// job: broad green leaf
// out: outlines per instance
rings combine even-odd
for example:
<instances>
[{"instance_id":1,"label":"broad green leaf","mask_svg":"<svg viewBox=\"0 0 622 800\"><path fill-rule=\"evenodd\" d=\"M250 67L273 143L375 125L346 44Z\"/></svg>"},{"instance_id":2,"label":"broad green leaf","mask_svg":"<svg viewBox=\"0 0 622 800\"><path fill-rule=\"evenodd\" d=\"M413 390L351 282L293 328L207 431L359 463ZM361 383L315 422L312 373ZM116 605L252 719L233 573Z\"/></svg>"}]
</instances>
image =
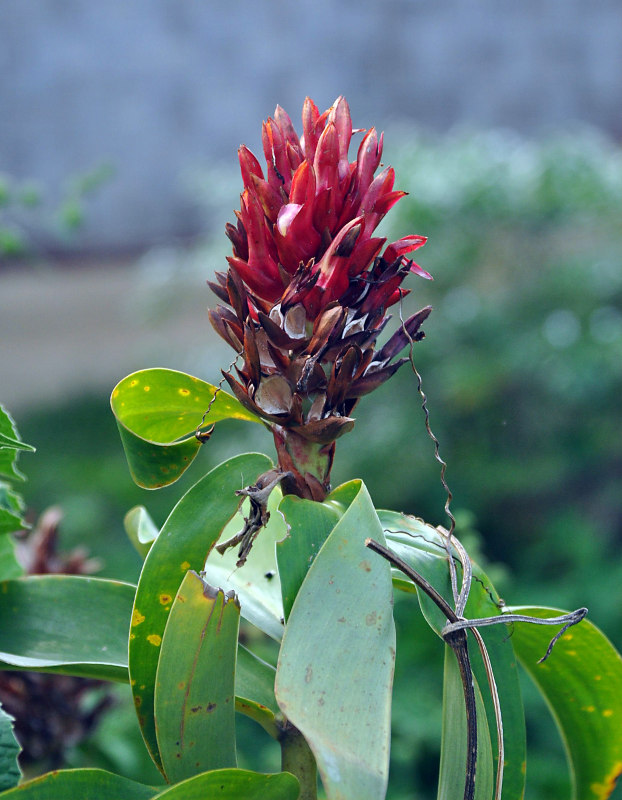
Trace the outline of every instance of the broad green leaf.
<instances>
[{"instance_id":1,"label":"broad green leaf","mask_svg":"<svg viewBox=\"0 0 622 800\"><path fill-rule=\"evenodd\" d=\"M155 796L159 790L146 786L121 776L99 769L78 769L54 771L29 781L2 794L3 800L58 800L135 800L146 800Z\"/></svg>"},{"instance_id":2,"label":"broad green leaf","mask_svg":"<svg viewBox=\"0 0 622 800\"><path fill-rule=\"evenodd\" d=\"M43 575L7 580L0 583L0 660L13 668L54 670L62 673L123 681L127 680L127 663L126 640L134 594L133 585L106 579L64 575Z\"/></svg>"},{"instance_id":3,"label":"broad green leaf","mask_svg":"<svg viewBox=\"0 0 622 800\"><path fill-rule=\"evenodd\" d=\"M189 571L184 578L171 607L162 642L157 672L154 704L157 739L163 767L168 780L175 783L205 771L237 766L236 754L234 689L240 609L236 598L206 584L195 572Z\"/></svg>"},{"instance_id":4,"label":"broad green leaf","mask_svg":"<svg viewBox=\"0 0 622 800\"><path fill-rule=\"evenodd\" d=\"M12 536L8 535L0 535L0 580L5 580L22 576L25 571L18 561L16 557L14 540Z\"/></svg>"},{"instance_id":5,"label":"broad green leaf","mask_svg":"<svg viewBox=\"0 0 622 800\"><path fill-rule=\"evenodd\" d=\"M186 780L155 795L153 800L297 800L300 789L298 781L294 776L288 773L264 774L238 769L223 769L209 772Z\"/></svg>"},{"instance_id":6,"label":"broad green leaf","mask_svg":"<svg viewBox=\"0 0 622 800\"><path fill-rule=\"evenodd\" d=\"M12 479L23 480L24 477L17 467L18 450L34 451L33 447L22 442L13 419L6 409L0 403L0 476Z\"/></svg>"},{"instance_id":7,"label":"broad green leaf","mask_svg":"<svg viewBox=\"0 0 622 800\"><path fill-rule=\"evenodd\" d=\"M275 723L275 718L279 710L274 694L275 668L263 661L239 643L238 648L235 681L236 703L236 710L255 720L273 737L277 738L280 732Z\"/></svg>"},{"instance_id":8,"label":"broad green leaf","mask_svg":"<svg viewBox=\"0 0 622 800\"><path fill-rule=\"evenodd\" d=\"M205 431L215 422L231 418L259 422L259 418L244 408L234 397L212 385L184 373L167 369L157 368L136 372L123 379L112 392L111 406L117 422L130 471L135 482L144 488L155 489L175 482L192 462L201 445L195 434L198 428ZM203 416L211 402L210 412L203 421Z\"/></svg>"},{"instance_id":9,"label":"broad green leaf","mask_svg":"<svg viewBox=\"0 0 622 800\"><path fill-rule=\"evenodd\" d=\"M516 659L507 624L484 627L480 631L489 654L500 700L504 733L504 755L503 800L512 800L523 795L525 779L526 741L524 715ZM453 606L447 558L443 539L438 530L414 517L389 511L378 511L387 538L388 546L428 581ZM477 564L473 564L473 580L465 614L468 619L495 616L501 614L499 598L489 579ZM481 655L471 635L469 644L472 667L480 688L487 715L488 727L492 741L496 769L498 753L497 735L493 703ZM432 628L440 635L446 620L442 613L423 593L417 592L421 608ZM397 588L412 591L415 587L399 572L393 580Z\"/></svg>"},{"instance_id":10,"label":"broad green leaf","mask_svg":"<svg viewBox=\"0 0 622 800\"><path fill-rule=\"evenodd\" d=\"M189 490L175 506L146 557L138 584L133 612L129 648L129 666L132 689L140 725L148 748L156 764L160 766L154 720L154 694L156 674L161 642L172 603L181 582L188 570L202 571L208 553L218 539L224 527L237 510L239 499L234 493L237 489L254 483L258 475L272 467L268 457L258 454L245 454L231 459L213 469Z\"/></svg>"},{"instance_id":11,"label":"broad green leaf","mask_svg":"<svg viewBox=\"0 0 622 800\"><path fill-rule=\"evenodd\" d=\"M145 558L153 542L158 536L159 530L153 521L147 510L144 506L135 506L127 512L124 518L124 527L131 542L141 557Z\"/></svg>"},{"instance_id":12,"label":"broad green leaf","mask_svg":"<svg viewBox=\"0 0 622 800\"><path fill-rule=\"evenodd\" d=\"M338 510L329 504L313 502L290 495L283 498L278 510L285 516L288 534L276 547L285 619L287 620L298 591L317 553L340 517Z\"/></svg>"},{"instance_id":13,"label":"broad green leaf","mask_svg":"<svg viewBox=\"0 0 622 800\"><path fill-rule=\"evenodd\" d=\"M22 748L15 737L13 727L13 718L3 710L0 705L0 792L12 788L16 786L21 777L21 771L19 767L17 758Z\"/></svg>"},{"instance_id":14,"label":"broad green leaf","mask_svg":"<svg viewBox=\"0 0 622 800\"><path fill-rule=\"evenodd\" d=\"M235 591L240 602L242 616L275 640L280 641L283 633L283 613L280 578L277 566L275 544L286 536L286 526L278 507L282 496L280 488L276 487L271 493L268 503L270 517L266 526L259 532L246 562L242 567L236 567L238 556L238 546L230 548L222 555L214 549L210 553L205 564L204 573L206 580L213 585L228 590ZM245 503L241 512L234 517L222 534L221 541L225 541L243 528L243 517L247 512Z\"/></svg>"},{"instance_id":15,"label":"broad green leaf","mask_svg":"<svg viewBox=\"0 0 622 800\"><path fill-rule=\"evenodd\" d=\"M546 651L554 629L548 626L525 623L514 623L512 638L514 648L523 665L542 693L550 708L565 743L573 775L574 789L573 797L577 800L604 800L610 796L622 771L622 659L605 635L585 618L561 636L550 656L544 663L537 663ZM506 609L510 612L543 618L556 616L567 612L552 608L517 606Z\"/></svg>"},{"instance_id":16,"label":"broad green leaf","mask_svg":"<svg viewBox=\"0 0 622 800\"><path fill-rule=\"evenodd\" d=\"M384 798L387 785L389 752L391 696L395 648L395 631L392 614L392 588L389 565L365 548L366 536L384 542L383 532L367 491L361 482L354 482L359 491L323 545L312 564L295 600L284 635L277 670L275 693L281 710L303 734L314 754L329 800L368 800Z\"/></svg>"},{"instance_id":17,"label":"broad green leaf","mask_svg":"<svg viewBox=\"0 0 622 800\"><path fill-rule=\"evenodd\" d=\"M440 768L439 773L438 800L455 800L463 796L465 784L467 741L467 732L465 703L463 685L456 657L451 648L446 645L445 653L443 704L443 718ZM490 735L482 698L478 684L474 681L477 723L477 752L474 800L491 800L494 791L493 764Z\"/></svg>"}]
</instances>

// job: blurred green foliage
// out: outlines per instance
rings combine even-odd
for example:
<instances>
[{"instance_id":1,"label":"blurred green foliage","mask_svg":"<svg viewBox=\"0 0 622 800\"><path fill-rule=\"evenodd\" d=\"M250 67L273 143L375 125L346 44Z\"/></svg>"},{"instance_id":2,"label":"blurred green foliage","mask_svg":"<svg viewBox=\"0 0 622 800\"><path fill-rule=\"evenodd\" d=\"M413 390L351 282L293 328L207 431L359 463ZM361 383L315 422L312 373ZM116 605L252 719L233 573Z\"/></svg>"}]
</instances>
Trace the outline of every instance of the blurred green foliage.
<instances>
[{"instance_id":1,"label":"blurred green foliage","mask_svg":"<svg viewBox=\"0 0 622 800\"><path fill-rule=\"evenodd\" d=\"M114 176L114 168L109 163L103 163L88 171L71 177L62 188L57 197L51 199L43 187L33 180L19 180L12 176L0 173L0 264L2 259L13 260L33 255L65 240L84 224L88 200Z\"/></svg>"},{"instance_id":2,"label":"blurred green foliage","mask_svg":"<svg viewBox=\"0 0 622 800\"><path fill-rule=\"evenodd\" d=\"M436 278L432 284L412 277L412 293L404 302L403 317L429 302L435 310L425 326L427 338L415 347L414 356L428 399L432 427L441 444L461 538L483 564L508 602L548 604L570 608L588 605L591 618L621 647L619 588L622 584L621 424L622 358L622 152L591 131L538 143L496 132L455 134L441 139L409 134L384 160L396 167L397 186L410 192L393 210L384 232L392 240L408 233L428 234L430 240L417 259ZM66 510L65 545L84 543L106 562L104 574L135 581L140 562L123 534L122 516L131 505L145 503L159 525L180 495L202 472L196 467L176 485L150 495L132 485L106 397L52 411L48 407L19 421L25 438L37 446L38 455L28 460L27 502L38 511L53 502ZM333 484L356 476L364 479L377 506L404 510L443 525L445 497L412 372L406 364L390 384L359 403L355 432L339 441ZM397 600L398 651L394 722L392 800L432 797L438 765L442 650L407 598ZM527 797L567 797L563 750L547 712L525 682L531 757ZM226 422L200 456L202 469L242 450L261 449L272 453L269 437L257 427ZM90 759L98 748L126 774L140 778L146 768L120 756L97 734ZM137 753L128 724L114 731L128 742L125 753ZM237 184L231 186L230 203L238 194ZM250 760L260 747L252 745Z\"/></svg>"}]
</instances>

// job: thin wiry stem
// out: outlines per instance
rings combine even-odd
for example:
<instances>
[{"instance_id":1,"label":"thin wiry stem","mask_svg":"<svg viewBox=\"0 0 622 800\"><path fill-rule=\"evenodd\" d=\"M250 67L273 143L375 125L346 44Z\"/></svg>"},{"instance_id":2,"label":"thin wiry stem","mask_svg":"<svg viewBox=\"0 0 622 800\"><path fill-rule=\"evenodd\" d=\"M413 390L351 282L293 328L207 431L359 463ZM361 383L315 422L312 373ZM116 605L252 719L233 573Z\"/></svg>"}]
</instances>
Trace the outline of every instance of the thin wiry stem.
<instances>
[{"instance_id":1,"label":"thin wiry stem","mask_svg":"<svg viewBox=\"0 0 622 800\"><path fill-rule=\"evenodd\" d=\"M213 430L213 425L206 430L201 430L209 413L220 391L225 380L224 373L215 389L207 408L203 414L200 422L197 426L195 433L195 437L200 441L206 441L210 437ZM243 353L239 352L227 368L226 373L230 373L236 363Z\"/></svg>"},{"instance_id":2,"label":"thin wiry stem","mask_svg":"<svg viewBox=\"0 0 622 800\"><path fill-rule=\"evenodd\" d=\"M453 496L446 479L447 464L440 455L440 443L431 428L429 411L427 403L427 397L423 389L422 378L415 365L413 353L414 341L404 322L402 305L403 295L403 290L400 289L399 316L403 332L409 343L409 352L408 356L411 367L417 381L417 390L422 402L421 406L425 417L425 425L429 438L433 441L435 458L441 467L440 475L441 483L446 494L446 499L444 509L446 514L450 521L450 527L446 537L446 543L445 547L449 560L450 575L454 602L458 603L459 595L457 585L457 574L451 551L451 537L455 529L455 518L451 510L451 504Z\"/></svg>"}]
</instances>

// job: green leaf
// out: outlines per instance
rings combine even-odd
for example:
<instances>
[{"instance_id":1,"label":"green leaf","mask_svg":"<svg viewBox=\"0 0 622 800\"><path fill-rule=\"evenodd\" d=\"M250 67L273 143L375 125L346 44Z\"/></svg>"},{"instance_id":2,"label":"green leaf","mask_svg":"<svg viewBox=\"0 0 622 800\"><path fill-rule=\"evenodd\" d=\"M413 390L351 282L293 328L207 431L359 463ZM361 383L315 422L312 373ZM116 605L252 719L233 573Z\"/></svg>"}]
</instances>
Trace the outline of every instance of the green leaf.
<instances>
[{"instance_id":1,"label":"green leaf","mask_svg":"<svg viewBox=\"0 0 622 800\"><path fill-rule=\"evenodd\" d=\"M6 409L0 403L0 476L12 479L23 480L24 476L17 468L16 463L18 455L18 450L23 450L34 451L33 447L22 442L13 419Z\"/></svg>"},{"instance_id":2,"label":"green leaf","mask_svg":"<svg viewBox=\"0 0 622 800\"><path fill-rule=\"evenodd\" d=\"M24 528L23 520L20 514L16 514L4 508L0 508L0 535L11 533L20 530ZM2 493L2 487L0 484L0 496Z\"/></svg>"},{"instance_id":3,"label":"green leaf","mask_svg":"<svg viewBox=\"0 0 622 800\"><path fill-rule=\"evenodd\" d=\"M15 543L13 539L10 535L4 535L0 537L0 580L5 580L20 577L24 574L24 569L18 561L15 552Z\"/></svg>"},{"instance_id":4,"label":"green leaf","mask_svg":"<svg viewBox=\"0 0 622 800\"><path fill-rule=\"evenodd\" d=\"M188 570L202 571L207 555L219 537L226 524L235 513L240 502L234 491L255 482L258 475L272 467L268 457L258 454L245 454L231 459L213 469L189 490L175 506L146 557L138 584L132 618L129 648L129 665L132 689L139 720L145 741L155 763L160 766L154 719L154 696L156 673L161 643L172 602L183 579Z\"/></svg>"},{"instance_id":5,"label":"green leaf","mask_svg":"<svg viewBox=\"0 0 622 800\"><path fill-rule=\"evenodd\" d=\"M384 798L388 779L391 695L395 649L395 632L392 614L392 588L389 565L365 548L366 536L384 542L382 529L366 488L356 481L358 492L316 556L295 600L284 635L277 670L275 693L281 709L305 737L315 757L329 800Z\"/></svg>"},{"instance_id":6,"label":"green leaf","mask_svg":"<svg viewBox=\"0 0 622 800\"><path fill-rule=\"evenodd\" d=\"M126 641L135 588L130 584L99 578L62 575L42 575L3 581L0 585L0 659L12 668L51 670L68 674L123 681L127 680L127 664Z\"/></svg>"},{"instance_id":7,"label":"green leaf","mask_svg":"<svg viewBox=\"0 0 622 800\"><path fill-rule=\"evenodd\" d=\"M274 694L275 668L265 662L239 643L237 657L237 665L235 678L236 710L259 723L274 738L278 738L280 731L275 722L275 718L279 710Z\"/></svg>"},{"instance_id":8,"label":"green leaf","mask_svg":"<svg viewBox=\"0 0 622 800\"><path fill-rule=\"evenodd\" d=\"M467 745L467 733L464 690L456 657L451 648L446 645L445 656L443 702L443 718L440 768L439 773L438 800L454 800L463 796L465 784L465 773ZM491 800L494 791L493 762L489 730L482 698L478 684L474 680L477 722L477 754L475 778L475 800ZM523 795L514 795L515 798Z\"/></svg>"},{"instance_id":9,"label":"green leaf","mask_svg":"<svg viewBox=\"0 0 622 800\"><path fill-rule=\"evenodd\" d=\"M155 695L155 719L158 744L164 770L169 782L177 782L209 770L237 766L236 754L234 686L240 608L234 595L227 595L205 583L196 572L189 571L182 582L172 606L165 629L157 671Z\"/></svg>"},{"instance_id":10,"label":"green leaf","mask_svg":"<svg viewBox=\"0 0 622 800\"><path fill-rule=\"evenodd\" d=\"M611 643L597 627L585 619L562 635L549 658L542 664L536 663L545 653L551 637L551 627L525 623L515 623L513 627L512 642L519 659L546 699L565 743L574 780L574 799L579 800L604 800L610 796L622 771L622 659ZM538 607L517 606L506 609L510 612L543 618L567 613L558 609Z\"/></svg>"},{"instance_id":11,"label":"green leaf","mask_svg":"<svg viewBox=\"0 0 622 800\"><path fill-rule=\"evenodd\" d=\"M181 372L159 368L135 372L121 381L112 392L111 407L116 418L131 474L135 482L144 488L155 489L172 483L178 479L195 457L201 444L195 435L197 428L205 430L218 421L231 418L260 422L259 418L247 410L232 396L220 389L212 403L218 388ZM203 416L211 402L211 409L204 422Z\"/></svg>"},{"instance_id":12,"label":"green leaf","mask_svg":"<svg viewBox=\"0 0 622 800\"><path fill-rule=\"evenodd\" d=\"M503 800L512 800L523 795L525 780L526 743L524 713L515 654L507 625L501 624L480 629L488 651L499 695L504 731L504 753ZM453 603L447 558L443 537L438 530L414 517L390 511L378 511L387 538L388 546L431 584L453 608ZM465 613L466 618L478 618L496 616L501 613L499 598L490 580L477 564L473 564L473 579ZM473 671L481 691L492 742L496 769L498 757L497 733L493 703L482 658L470 633L469 649ZM429 624L440 635L446 619L434 603L421 592L417 592L421 609ZM400 572L394 578L395 587L408 591L416 589Z\"/></svg>"},{"instance_id":13,"label":"green leaf","mask_svg":"<svg viewBox=\"0 0 622 800\"><path fill-rule=\"evenodd\" d=\"M23 506L23 501L20 495L13 491L8 484L0 480L0 534L6 534L21 530L27 526L22 518Z\"/></svg>"},{"instance_id":14,"label":"green leaf","mask_svg":"<svg viewBox=\"0 0 622 800\"><path fill-rule=\"evenodd\" d=\"M159 534L159 530L144 506L135 506L127 512L124 518L124 526L129 539L141 557L145 558L153 542Z\"/></svg>"},{"instance_id":15,"label":"green leaf","mask_svg":"<svg viewBox=\"0 0 622 800\"><path fill-rule=\"evenodd\" d=\"M294 776L288 773L264 774L238 769L222 769L196 776L163 791L155 796L154 800L214 800L297 800L300 789L298 781Z\"/></svg>"},{"instance_id":16,"label":"green leaf","mask_svg":"<svg viewBox=\"0 0 622 800\"><path fill-rule=\"evenodd\" d=\"M82 800L146 800L155 796L158 790L104 770L102 769L80 769L55 771L34 779L6 792L2 796L3 800L55 800L69 800L75 798Z\"/></svg>"},{"instance_id":17,"label":"green leaf","mask_svg":"<svg viewBox=\"0 0 622 800\"><path fill-rule=\"evenodd\" d=\"M13 725L14 719L2 709L0 705L0 792L16 786L21 777L21 772L18 762L18 756L22 749L14 734Z\"/></svg>"},{"instance_id":18,"label":"green leaf","mask_svg":"<svg viewBox=\"0 0 622 800\"><path fill-rule=\"evenodd\" d=\"M285 516L289 535L277 544L277 555L285 620L288 617L299 589L319 550L340 517L340 513L334 506L310 501L290 495L283 498L278 510Z\"/></svg>"},{"instance_id":19,"label":"green leaf","mask_svg":"<svg viewBox=\"0 0 622 800\"><path fill-rule=\"evenodd\" d=\"M212 585L236 592L241 605L241 615L273 639L280 641L283 633L283 613L280 580L277 567L275 544L286 536L286 526L282 516L277 510L282 496L280 488L276 487L272 492L268 502L269 520L266 526L260 531L244 566L240 568L236 567L238 547L231 547L222 555L213 549L207 559L204 570L205 577ZM244 504L240 513L234 517L222 534L221 541L225 541L242 529L244 513L248 513Z\"/></svg>"},{"instance_id":20,"label":"green leaf","mask_svg":"<svg viewBox=\"0 0 622 800\"><path fill-rule=\"evenodd\" d=\"M35 448L25 443L20 440L7 435L0 430L0 449L5 449L3 448L22 450L31 452L35 452Z\"/></svg>"}]
</instances>

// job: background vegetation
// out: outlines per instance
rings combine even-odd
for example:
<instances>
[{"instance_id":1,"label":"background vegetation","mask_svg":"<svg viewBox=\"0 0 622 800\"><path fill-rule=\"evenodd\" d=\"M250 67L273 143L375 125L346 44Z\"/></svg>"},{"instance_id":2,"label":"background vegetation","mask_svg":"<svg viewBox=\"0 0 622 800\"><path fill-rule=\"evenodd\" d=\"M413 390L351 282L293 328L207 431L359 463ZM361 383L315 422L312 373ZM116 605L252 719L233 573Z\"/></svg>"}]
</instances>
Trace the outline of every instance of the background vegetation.
<instances>
[{"instance_id":1,"label":"background vegetation","mask_svg":"<svg viewBox=\"0 0 622 800\"><path fill-rule=\"evenodd\" d=\"M622 153L590 131L536 144L502 133L458 133L442 139L410 136L385 157L396 169L399 187L411 192L394 210L387 236L426 233L430 241L418 255L420 263L436 277L432 285L413 277L403 316L430 302L435 308L414 354L429 400L432 424L447 463L460 536L484 563L508 603L541 603L567 608L588 605L591 619L621 648L622 514L619 490L622 468L620 397L622 393ZM158 523L200 473L195 467L177 485L150 495L132 485L105 393L54 409L45 405L17 420L23 438L38 448L36 456L23 456L21 466L30 479L23 493L34 516L52 503L64 509L63 546L85 545L102 560L102 575L135 581L140 563L123 534L122 517L132 504L145 503ZM407 364L389 384L359 406L355 431L339 442L333 482L363 477L377 506L406 510L436 524L445 524L439 469L426 434L414 377ZM441 647L424 625L417 625L415 605L400 597L397 605L398 643L391 799L433 796L440 735ZM119 689L117 712L107 716L90 743L67 753L70 764L98 763L139 779L152 779L126 693ZM529 745L528 798L565 797L563 750L546 711L526 685ZM273 452L267 433L223 425L201 455L205 468L234 453L255 449ZM221 185L207 187L233 206L240 188L225 175ZM205 379L217 381L221 350L217 358L204 353ZM260 766L263 737L248 747L248 766ZM249 742L262 734L244 719L239 723L248 727ZM194 292L202 283L193 275Z\"/></svg>"}]
</instances>

